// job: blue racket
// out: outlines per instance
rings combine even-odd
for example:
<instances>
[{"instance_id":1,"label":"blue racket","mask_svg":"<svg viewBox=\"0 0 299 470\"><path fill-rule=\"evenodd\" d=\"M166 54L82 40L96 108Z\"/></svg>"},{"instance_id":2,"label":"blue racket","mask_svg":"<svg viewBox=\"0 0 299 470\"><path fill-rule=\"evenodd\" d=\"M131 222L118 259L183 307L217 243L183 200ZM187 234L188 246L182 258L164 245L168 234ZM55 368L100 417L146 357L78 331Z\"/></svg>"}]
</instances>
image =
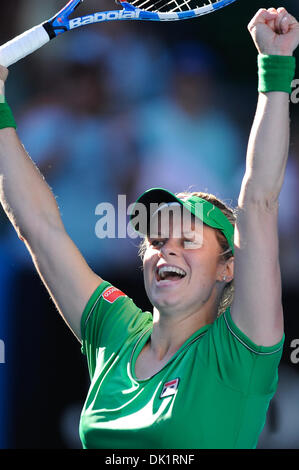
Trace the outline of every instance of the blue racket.
<instances>
[{"instance_id":1,"label":"blue racket","mask_svg":"<svg viewBox=\"0 0 299 470\"><path fill-rule=\"evenodd\" d=\"M94 13L80 17L69 19L75 10L84 0L71 0L54 16L47 21L29 30L13 39L0 47L0 64L7 67L15 63L38 49L59 35L70 30L78 28L87 25L105 21L124 20L172 21L193 18L217 11L222 8L227 6L237 0L205 0L186 0L132 0L131 3L121 0L118 3L123 7L119 10L114 10Z\"/></svg>"}]
</instances>

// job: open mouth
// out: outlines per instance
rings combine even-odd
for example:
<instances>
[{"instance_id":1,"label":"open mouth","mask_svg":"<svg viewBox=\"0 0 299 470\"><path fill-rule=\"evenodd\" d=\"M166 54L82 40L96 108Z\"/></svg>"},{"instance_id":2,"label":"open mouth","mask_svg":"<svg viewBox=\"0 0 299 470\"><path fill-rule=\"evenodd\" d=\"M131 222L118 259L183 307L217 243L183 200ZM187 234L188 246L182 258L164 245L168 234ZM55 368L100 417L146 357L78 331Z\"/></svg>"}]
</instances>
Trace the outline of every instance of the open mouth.
<instances>
[{"instance_id":1,"label":"open mouth","mask_svg":"<svg viewBox=\"0 0 299 470\"><path fill-rule=\"evenodd\" d=\"M161 266L156 269L156 279L158 282L169 281L177 281L182 279L186 276L186 272L182 269L174 266Z\"/></svg>"}]
</instances>

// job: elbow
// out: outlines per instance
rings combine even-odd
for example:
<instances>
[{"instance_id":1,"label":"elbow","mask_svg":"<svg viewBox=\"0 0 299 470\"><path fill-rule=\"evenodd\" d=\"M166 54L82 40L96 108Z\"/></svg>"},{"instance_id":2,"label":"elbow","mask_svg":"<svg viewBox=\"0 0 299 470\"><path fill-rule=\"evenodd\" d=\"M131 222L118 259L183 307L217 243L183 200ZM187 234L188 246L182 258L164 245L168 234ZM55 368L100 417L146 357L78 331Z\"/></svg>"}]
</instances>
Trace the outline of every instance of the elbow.
<instances>
[{"instance_id":1,"label":"elbow","mask_svg":"<svg viewBox=\"0 0 299 470\"><path fill-rule=\"evenodd\" d=\"M278 196L270 194L246 194L239 198L238 204L240 208L252 208L260 212L274 212L278 211L279 204L278 200Z\"/></svg>"},{"instance_id":2,"label":"elbow","mask_svg":"<svg viewBox=\"0 0 299 470\"><path fill-rule=\"evenodd\" d=\"M34 233L36 234L36 229L33 229L32 224L29 228L25 223L24 225L20 224L21 225L14 225L15 230L19 239L23 242L26 243L30 243Z\"/></svg>"},{"instance_id":3,"label":"elbow","mask_svg":"<svg viewBox=\"0 0 299 470\"><path fill-rule=\"evenodd\" d=\"M39 244L44 241L47 237L50 230L60 230L64 229L61 219L57 217L53 218L49 217L39 214L40 215L32 216L26 220L26 222L19 225L15 224L15 229L17 233L19 239L24 242L31 246Z\"/></svg>"},{"instance_id":4,"label":"elbow","mask_svg":"<svg viewBox=\"0 0 299 470\"><path fill-rule=\"evenodd\" d=\"M267 188L261 184L256 184L250 181L243 181L238 201L239 208L252 207L268 212L276 211L278 209L279 201L279 197L280 191L276 189L271 188Z\"/></svg>"}]
</instances>

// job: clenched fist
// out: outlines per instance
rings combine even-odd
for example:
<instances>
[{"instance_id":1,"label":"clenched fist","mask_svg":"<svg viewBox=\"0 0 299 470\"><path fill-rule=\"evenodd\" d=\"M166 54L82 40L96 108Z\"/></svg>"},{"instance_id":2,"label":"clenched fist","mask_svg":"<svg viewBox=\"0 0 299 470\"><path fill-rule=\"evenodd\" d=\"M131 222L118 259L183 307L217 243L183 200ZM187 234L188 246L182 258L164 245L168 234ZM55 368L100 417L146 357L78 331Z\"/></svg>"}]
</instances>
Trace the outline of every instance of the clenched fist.
<instances>
[{"instance_id":1,"label":"clenched fist","mask_svg":"<svg viewBox=\"0 0 299 470\"><path fill-rule=\"evenodd\" d=\"M289 14L285 8L271 8L269 9L260 9L249 23L248 28L259 53L267 55L281 55L292 56L299 43L299 23L293 16Z\"/></svg>"}]
</instances>

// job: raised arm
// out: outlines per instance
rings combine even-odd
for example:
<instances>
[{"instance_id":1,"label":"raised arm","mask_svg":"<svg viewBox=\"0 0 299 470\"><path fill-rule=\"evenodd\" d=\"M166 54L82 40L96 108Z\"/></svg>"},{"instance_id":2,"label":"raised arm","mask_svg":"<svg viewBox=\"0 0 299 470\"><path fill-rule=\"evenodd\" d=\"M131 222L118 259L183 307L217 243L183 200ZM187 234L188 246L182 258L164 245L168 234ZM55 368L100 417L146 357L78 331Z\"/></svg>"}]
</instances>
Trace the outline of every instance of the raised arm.
<instances>
[{"instance_id":1,"label":"raised arm","mask_svg":"<svg viewBox=\"0 0 299 470\"><path fill-rule=\"evenodd\" d=\"M250 22L248 27L259 53L260 73L258 104L249 140L246 162L246 169L242 184L238 202L239 207L235 235L235 296L231 311L232 317L239 328L254 342L262 346L271 346L279 342L283 334L283 312L281 300L281 279L279 261L278 218L278 199L283 182L289 147L289 95L295 59L291 57L299 42L299 24L283 7L278 9L260 10Z\"/></svg>"},{"instance_id":2,"label":"raised arm","mask_svg":"<svg viewBox=\"0 0 299 470\"><path fill-rule=\"evenodd\" d=\"M0 102L0 201L7 215L19 236L25 243L31 255L36 268L41 278L52 297L55 304L61 314L76 336L80 339L80 321L83 310L90 296L97 286L101 283L102 279L91 270L74 244L65 231L55 199L48 185L39 171L24 149L13 127L6 127L6 119L2 116L6 106ZM8 70L0 65L0 96L4 97L4 83L7 77Z\"/></svg>"}]
</instances>

